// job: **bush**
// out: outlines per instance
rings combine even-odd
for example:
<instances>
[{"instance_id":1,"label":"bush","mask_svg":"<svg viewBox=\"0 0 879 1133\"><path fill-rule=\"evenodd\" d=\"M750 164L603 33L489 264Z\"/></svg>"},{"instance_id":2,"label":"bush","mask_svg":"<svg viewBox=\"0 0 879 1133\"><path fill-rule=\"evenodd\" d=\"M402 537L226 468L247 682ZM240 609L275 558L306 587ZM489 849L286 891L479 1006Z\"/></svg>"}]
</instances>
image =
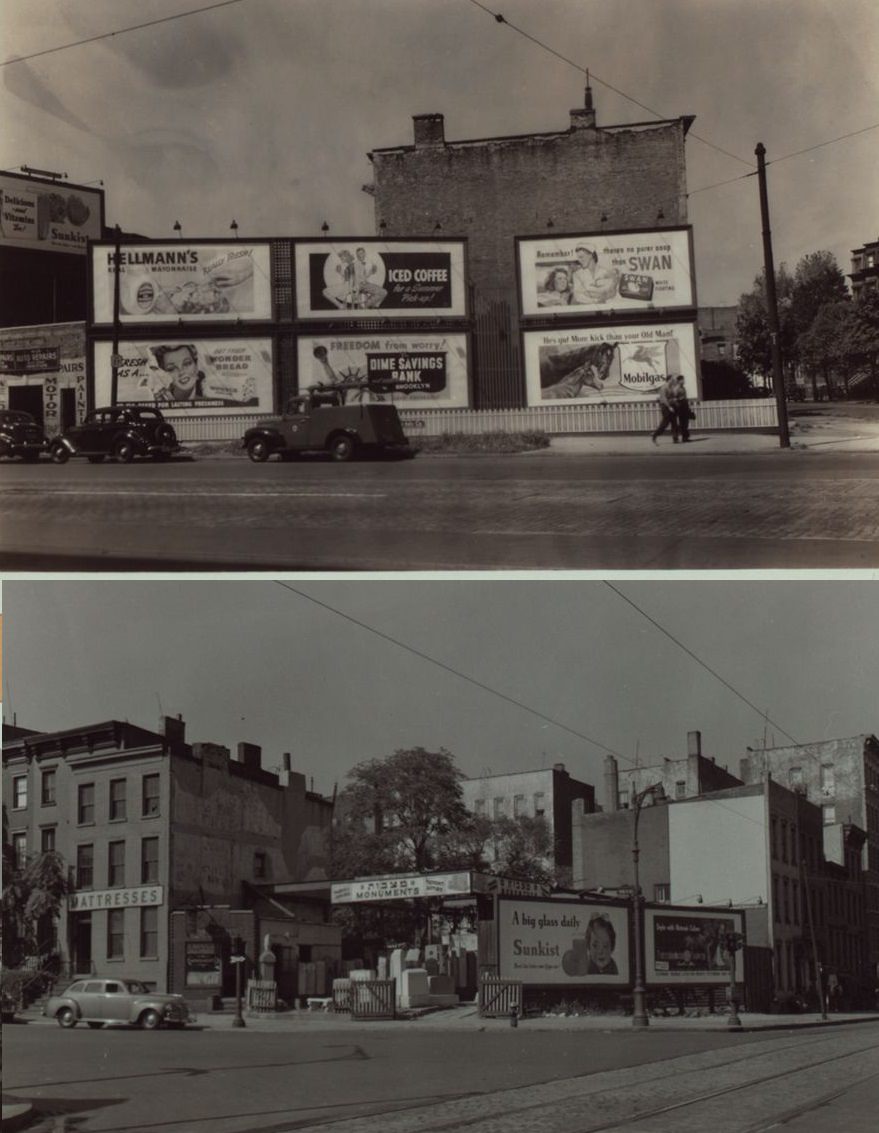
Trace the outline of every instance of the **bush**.
<instances>
[{"instance_id":1,"label":"bush","mask_svg":"<svg viewBox=\"0 0 879 1133\"><path fill-rule=\"evenodd\" d=\"M476 434L452 433L444 433L437 437L425 437L411 438L419 451L429 453L459 454L480 453L505 454L536 450L549 447L550 437L542 431L534 431L508 432L502 431Z\"/></svg>"}]
</instances>

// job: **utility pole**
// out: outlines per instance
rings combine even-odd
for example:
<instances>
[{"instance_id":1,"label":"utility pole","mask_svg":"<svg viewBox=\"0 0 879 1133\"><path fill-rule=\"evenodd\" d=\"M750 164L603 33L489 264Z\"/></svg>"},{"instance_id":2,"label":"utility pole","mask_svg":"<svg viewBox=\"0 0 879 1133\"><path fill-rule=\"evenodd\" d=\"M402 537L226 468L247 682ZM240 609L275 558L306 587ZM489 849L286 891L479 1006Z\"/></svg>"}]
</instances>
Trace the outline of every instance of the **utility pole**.
<instances>
[{"instance_id":1,"label":"utility pole","mask_svg":"<svg viewBox=\"0 0 879 1133\"><path fill-rule=\"evenodd\" d=\"M116 405L118 396L118 373L120 361L119 351L120 289L121 257L121 229L117 223L114 232L114 282L113 305L113 337L111 363L111 394L110 401L111 405Z\"/></svg>"},{"instance_id":2,"label":"utility pole","mask_svg":"<svg viewBox=\"0 0 879 1133\"><path fill-rule=\"evenodd\" d=\"M816 985L819 1001L821 1019L826 1021L827 1015L823 983L823 974L820 962L815 935L808 875L805 860L800 858L800 882L805 895L808 922L811 939Z\"/></svg>"},{"instance_id":3,"label":"utility pole","mask_svg":"<svg viewBox=\"0 0 879 1133\"><path fill-rule=\"evenodd\" d=\"M779 321L769 214L765 162L765 146L759 142L755 150L758 162L758 176L764 255L764 269L766 285L766 297L772 352L773 381L779 427L780 447L790 448L790 439L780 341Z\"/></svg>"}]
</instances>

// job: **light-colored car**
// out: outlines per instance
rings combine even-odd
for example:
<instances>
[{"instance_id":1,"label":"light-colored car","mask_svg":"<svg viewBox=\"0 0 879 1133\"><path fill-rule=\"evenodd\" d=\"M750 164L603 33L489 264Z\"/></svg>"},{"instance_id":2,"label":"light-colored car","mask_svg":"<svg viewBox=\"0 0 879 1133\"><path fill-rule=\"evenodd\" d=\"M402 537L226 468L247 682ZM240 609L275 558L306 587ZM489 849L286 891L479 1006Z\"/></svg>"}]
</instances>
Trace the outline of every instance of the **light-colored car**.
<instances>
[{"instance_id":1,"label":"light-colored car","mask_svg":"<svg viewBox=\"0 0 879 1133\"><path fill-rule=\"evenodd\" d=\"M71 984L62 994L49 997L43 1007L43 1015L57 1020L60 1026L70 1028L83 1021L91 1028L99 1028L107 1024L124 1024L137 1025L144 1029L155 1029L161 1026L182 1027L197 1021L182 995L176 994L158 994L149 990L141 981L125 978L111 979L80 979Z\"/></svg>"}]
</instances>

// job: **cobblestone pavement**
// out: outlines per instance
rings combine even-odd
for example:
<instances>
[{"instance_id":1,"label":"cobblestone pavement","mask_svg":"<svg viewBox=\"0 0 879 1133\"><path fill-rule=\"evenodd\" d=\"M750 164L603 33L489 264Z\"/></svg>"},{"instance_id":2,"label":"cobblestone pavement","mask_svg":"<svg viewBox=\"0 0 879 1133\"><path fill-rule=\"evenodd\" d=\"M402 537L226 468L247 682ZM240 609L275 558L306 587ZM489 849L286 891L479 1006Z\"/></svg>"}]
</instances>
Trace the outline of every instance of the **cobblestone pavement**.
<instances>
[{"instance_id":1,"label":"cobblestone pavement","mask_svg":"<svg viewBox=\"0 0 879 1133\"><path fill-rule=\"evenodd\" d=\"M581 455L429 462L412 474L407 466L251 465L236 461L206 461L187 466L3 468L0 472L0 541L6 570L29 569L39 556L92 555L100 569L113 569L108 557L142 556L156 562L191 559L205 570L213 564L268 569L534 569L755 567L871 567L879 564L879 454L858 454L858 466L808 454L744 455L688 461L619 457L614 464Z\"/></svg>"}]
</instances>

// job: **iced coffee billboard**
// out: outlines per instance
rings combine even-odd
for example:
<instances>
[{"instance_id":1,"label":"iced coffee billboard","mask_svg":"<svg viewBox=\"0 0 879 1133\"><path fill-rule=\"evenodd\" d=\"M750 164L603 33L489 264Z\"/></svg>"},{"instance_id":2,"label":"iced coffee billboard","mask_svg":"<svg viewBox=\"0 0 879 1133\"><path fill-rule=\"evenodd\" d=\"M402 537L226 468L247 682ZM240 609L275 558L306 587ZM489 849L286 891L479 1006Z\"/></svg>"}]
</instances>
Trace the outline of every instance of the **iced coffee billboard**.
<instances>
[{"instance_id":1,"label":"iced coffee billboard","mask_svg":"<svg viewBox=\"0 0 879 1133\"><path fill-rule=\"evenodd\" d=\"M689 227L547 236L517 239L517 255L522 312L525 317L552 318L571 315L606 316L613 313L695 307L692 231Z\"/></svg>"},{"instance_id":2,"label":"iced coffee billboard","mask_svg":"<svg viewBox=\"0 0 879 1133\"><path fill-rule=\"evenodd\" d=\"M160 340L142 341L122 340L119 345L116 401L155 404L162 409L213 415L236 409L270 412L272 408L272 344L269 338L247 339L186 338L175 336ZM95 342L93 356L95 400L97 405L112 404L112 343Z\"/></svg>"},{"instance_id":3,"label":"iced coffee billboard","mask_svg":"<svg viewBox=\"0 0 879 1133\"><path fill-rule=\"evenodd\" d=\"M669 375L683 374L688 397L698 398L696 325L690 323L624 326L584 326L562 330L522 332L528 405L539 405L655 401L660 387Z\"/></svg>"},{"instance_id":4,"label":"iced coffee billboard","mask_svg":"<svg viewBox=\"0 0 879 1133\"><path fill-rule=\"evenodd\" d=\"M119 252L119 319L121 323L150 325L155 323L269 321L272 316L269 243L255 244L239 241L181 243L122 243ZM111 241L91 246L92 322L97 325L111 324L114 320L115 248Z\"/></svg>"}]
</instances>

